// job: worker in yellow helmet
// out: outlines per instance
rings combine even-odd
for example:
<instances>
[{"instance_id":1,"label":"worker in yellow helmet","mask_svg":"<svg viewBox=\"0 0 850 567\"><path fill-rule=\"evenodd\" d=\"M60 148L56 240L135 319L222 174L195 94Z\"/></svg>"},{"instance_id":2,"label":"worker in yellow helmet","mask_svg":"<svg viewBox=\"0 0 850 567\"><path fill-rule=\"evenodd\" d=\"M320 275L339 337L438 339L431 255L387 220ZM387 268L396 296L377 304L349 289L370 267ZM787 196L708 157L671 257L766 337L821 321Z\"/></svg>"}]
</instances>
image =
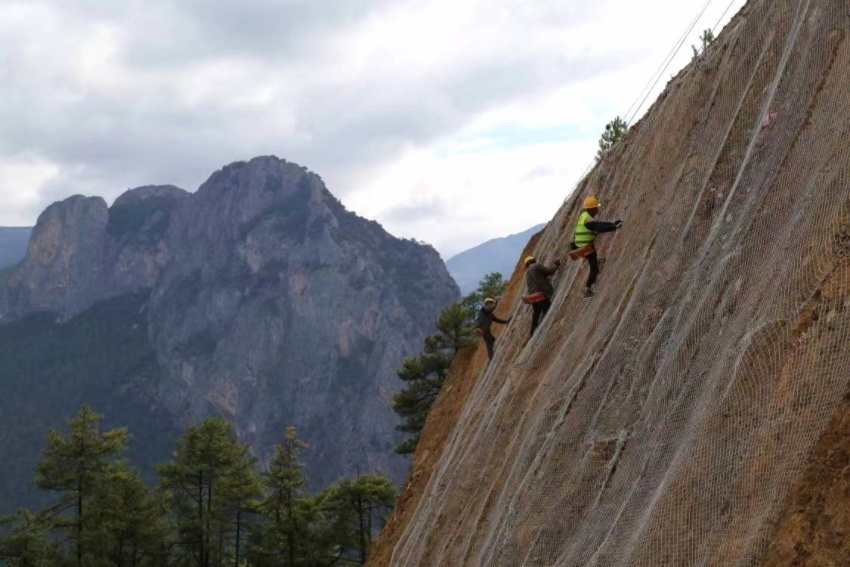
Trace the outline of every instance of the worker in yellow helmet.
<instances>
[{"instance_id":1,"label":"worker in yellow helmet","mask_svg":"<svg viewBox=\"0 0 850 567\"><path fill-rule=\"evenodd\" d=\"M594 244L597 234L615 231L623 225L622 219L611 222L598 221L595 218L601 205L594 196L588 196L583 203L583 211L578 220L570 247L575 252L570 254L572 258L585 257L590 268L590 272L587 279L584 293L585 297L591 297L595 294L592 288L597 278L599 271L599 263Z\"/></svg>"},{"instance_id":2,"label":"worker in yellow helmet","mask_svg":"<svg viewBox=\"0 0 850 567\"><path fill-rule=\"evenodd\" d=\"M510 317L506 320L502 320L495 315L495 311L498 301L492 298L485 298L483 305L479 312L476 322L475 333L483 339L487 348L488 358L492 360L494 352L494 346L496 339L491 330L492 323L507 324L511 321Z\"/></svg>"},{"instance_id":3,"label":"worker in yellow helmet","mask_svg":"<svg viewBox=\"0 0 850 567\"><path fill-rule=\"evenodd\" d=\"M533 335L540 322L547 312L551 305L551 299L555 291L550 280L560 266L560 260L555 260L552 266L546 266L538 263L534 257L530 256L524 260L525 267L526 295L522 297L524 302L532 305L533 310L530 334Z\"/></svg>"}]
</instances>

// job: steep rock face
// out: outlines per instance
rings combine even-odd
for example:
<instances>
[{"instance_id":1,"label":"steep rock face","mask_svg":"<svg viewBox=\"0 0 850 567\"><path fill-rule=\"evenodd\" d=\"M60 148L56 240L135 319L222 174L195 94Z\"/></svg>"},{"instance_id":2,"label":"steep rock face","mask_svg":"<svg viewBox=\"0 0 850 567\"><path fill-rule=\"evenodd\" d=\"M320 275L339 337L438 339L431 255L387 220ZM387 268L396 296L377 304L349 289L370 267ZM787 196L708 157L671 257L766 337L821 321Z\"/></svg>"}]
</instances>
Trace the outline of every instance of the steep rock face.
<instances>
[{"instance_id":1,"label":"steep rock face","mask_svg":"<svg viewBox=\"0 0 850 567\"><path fill-rule=\"evenodd\" d=\"M97 286L103 241L102 237L108 220L108 210L105 201L98 197L74 196L62 202L51 205L40 215L32 234L25 262L19 267L21 283L19 301L33 310L58 311L60 306L90 303L98 294Z\"/></svg>"},{"instance_id":2,"label":"steep rock face","mask_svg":"<svg viewBox=\"0 0 850 567\"><path fill-rule=\"evenodd\" d=\"M336 474L377 467L400 479L404 462L388 454L395 439L393 415L387 401L398 386L394 373L401 359L416 352L442 306L456 299L459 293L434 249L389 236L377 223L366 221L345 210L325 188L319 177L296 165L273 158L257 158L248 163L233 164L216 173L194 194L192 204L178 212L166 238L170 255L150 302L152 337L170 378L161 384L161 398L176 412L196 419L212 410L235 419L239 432L257 448L269 449L288 423L297 424L311 445L310 458L316 482L334 481Z\"/></svg>"},{"instance_id":3,"label":"steep rock face","mask_svg":"<svg viewBox=\"0 0 850 567\"><path fill-rule=\"evenodd\" d=\"M145 186L128 191L119 197L109 209L109 221L106 227L107 239L106 255L103 262L105 278L110 285L122 290L152 287L157 281L165 260L167 248L164 238L175 214L189 199L190 193L173 186Z\"/></svg>"},{"instance_id":4,"label":"steep rock face","mask_svg":"<svg viewBox=\"0 0 850 567\"><path fill-rule=\"evenodd\" d=\"M161 241L168 227L171 214L189 194L174 186L138 188L127 192L108 209L103 198L77 195L51 205L40 215L31 235L26 257L21 263L0 273L0 322L12 320L28 313L43 311L55 312L66 318L83 311L98 301L153 285L161 267Z\"/></svg>"},{"instance_id":5,"label":"steep rock face","mask_svg":"<svg viewBox=\"0 0 850 567\"><path fill-rule=\"evenodd\" d=\"M122 317L138 311L145 320L125 343L116 343L139 354L129 366L109 356L114 375L98 378L110 384L104 391L122 392L115 408L149 408L157 434L213 414L233 419L239 434L263 458L291 423L311 445L306 458L312 482L318 486L361 471L385 472L399 481L406 466L403 458L391 453L398 436L390 400L399 385L395 372L403 358L417 353L443 307L459 298L459 291L434 248L392 237L377 224L347 211L327 190L319 177L302 167L270 156L232 164L216 173L194 195L170 186L137 188L124 194L108 209L102 199L76 196L50 206L40 217L24 261L0 274L0 309L10 337L28 333L40 349L45 338L65 334L96 317ZM68 373L87 375L98 361L61 361L76 354L62 351L55 369L34 366L35 359L18 360L13 352L27 348L25 342L0 353L0 382L4 370L16 374L5 378L10 385L26 383L25 373L35 373L44 381L67 380ZM74 410L62 401L48 405L66 412L47 425L56 426ZM121 309L96 309L111 297ZM134 429L134 422L126 423L139 438L155 430ZM109 320L105 327L121 329L121 320ZM80 375L80 391L94 391ZM56 317L32 317L44 311L60 314ZM0 413L0 420L13 420L15 415ZM99 341L85 348L99 349Z\"/></svg>"},{"instance_id":6,"label":"steep rock face","mask_svg":"<svg viewBox=\"0 0 850 567\"><path fill-rule=\"evenodd\" d=\"M534 252L540 257L564 256L584 197L594 193L605 205L604 218L627 220L621 232L599 237L600 252L607 260L593 300L581 297L587 268L582 262L566 264L555 278L557 290L553 306L534 338L527 342L530 311L515 300L516 316L500 338L496 358L479 374L463 377L475 382L443 448L421 496L401 498L416 505L390 556L376 556L374 564L410 565L601 566L826 564L849 556L844 509L824 499L847 497L846 451L833 432L843 430L850 352L850 268L848 246L850 222L850 33L846 2L835 0L775 1L751 0L701 58L678 75L644 118L587 177L547 227ZM833 429L818 441L833 416Z\"/></svg>"}]
</instances>

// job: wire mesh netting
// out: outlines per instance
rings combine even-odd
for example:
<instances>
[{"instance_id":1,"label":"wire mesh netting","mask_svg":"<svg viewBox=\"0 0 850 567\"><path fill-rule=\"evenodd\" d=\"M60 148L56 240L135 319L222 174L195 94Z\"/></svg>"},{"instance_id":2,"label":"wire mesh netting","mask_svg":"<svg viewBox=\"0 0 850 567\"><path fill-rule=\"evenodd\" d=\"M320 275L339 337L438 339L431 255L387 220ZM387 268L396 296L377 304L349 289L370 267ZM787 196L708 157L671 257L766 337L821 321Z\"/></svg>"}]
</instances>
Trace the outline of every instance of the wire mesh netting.
<instances>
[{"instance_id":1,"label":"wire mesh netting","mask_svg":"<svg viewBox=\"0 0 850 567\"><path fill-rule=\"evenodd\" d=\"M516 316L500 339L495 359L477 380L415 513L393 553L392 565L581 566L758 565L790 486L847 388L850 369L850 7L845 0L751 0L702 56L677 75L647 114L583 181L548 226L536 250L539 258L565 257L583 197L594 194L605 204L599 217L625 219L622 230L596 239L606 262L592 300L581 296L588 267L582 262L566 263L554 278L557 289L550 312L529 341L530 308L516 303Z\"/></svg>"}]
</instances>

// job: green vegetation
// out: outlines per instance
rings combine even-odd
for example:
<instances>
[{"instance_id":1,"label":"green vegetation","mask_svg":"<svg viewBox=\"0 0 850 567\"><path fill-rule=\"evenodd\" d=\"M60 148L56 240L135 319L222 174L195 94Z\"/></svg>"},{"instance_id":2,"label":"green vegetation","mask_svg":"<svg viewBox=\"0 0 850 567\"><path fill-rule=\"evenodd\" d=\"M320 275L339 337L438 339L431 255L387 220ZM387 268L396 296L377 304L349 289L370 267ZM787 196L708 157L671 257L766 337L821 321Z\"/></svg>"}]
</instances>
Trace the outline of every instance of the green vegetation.
<instances>
[{"instance_id":1,"label":"green vegetation","mask_svg":"<svg viewBox=\"0 0 850 567\"><path fill-rule=\"evenodd\" d=\"M25 509L0 519L0 557L10 566L30 567L63 566L180 566L215 567L226 566L332 566L364 563L373 537L384 521L394 499L394 486L383 475L363 474L353 479L346 478L314 495L304 490L307 482L299 455L308 446L297 437L295 427L288 427L282 444L278 444L267 468L261 469L246 444L240 443L229 422L215 417L190 425L176 441L171 460L158 466L159 484L150 488L123 456L130 437L125 427L101 431L102 416L84 405L76 416L67 421L67 433L51 430L37 468L37 486L56 495L51 505L35 513Z\"/></svg>"},{"instance_id":2,"label":"green vegetation","mask_svg":"<svg viewBox=\"0 0 850 567\"><path fill-rule=\"evenodd\" d=\"M151 464L168 458L171 440L181 432L161 411L152 411L146 393L160 384L163 373L151 344L145 310L149 292L143 291L106 300L68 321L58 321L55 314L46 313L34 314L0 326L0 414L5 417L0 432L0 443L5 453L14 457L0 460L0 511L13 510L20 506L36 508L46 505L51 494L37 488L31 479L33 470L40 457L40 449L50 428L61 428L65 416L74 414L86 402L108 416L103 425L109 428L132 422L137 437L126 455L140 466L143 478L151 483L157 477Z\"/></svg>"},{"instance_id":3,"label":"green vegetation","mask_svg":"<svg viewBox=\"0 0 850 567\"><path fill-rule=\"evenodd\" d=\"M715 37L712 29L709 28L704 30L702 34L699 38L700 42L700 46L698 49L696 46L692 45L693 54L692 61L693 62L697 61L705 52L710 44L714 41Z\"/></svg>"},{"instance_id":4,"label":"green vegetation","mask_svg":"<svg viewBox=\"0 0 850 567\"><path fill-rule=\"evenodd\" d=\"M436 322L439 333L425 337L422 353L403 360L397 375L405 384L404 388L393 397L393 409L405 420L396 429L410 435L395 447L396 453L411 454L419 441L421 432L428 414L441 389L453 359L459 350L477 343L472 330L478 311L487 297L497 298L501 296L507 286L500 273L495 272L486 275L479 283L479 287L460 301L450 305L442 310Z\"/></svg>"},{"instance_id":5,"label":"green vegetation","mask_svg":"<svg viewBox=\"0 0 850 567\"><path fill-rule=\"evenodd\" d=\"M474 322L480 309L483 305L484 300L488 298L499 298L504 294L507 284L504 280L502 274L498 272L493 272L484 276L479 282L478 288L474 291L467 295L461 300L461 304L466 311L469 321Z\"/></svg>"},{"instance_id":6,"label":"green vegetation","mask_svg":"<svg viewBox=\"0 0 850 567\"><path fill-rule=\"evenodd\" d=\"M604 156L623 136L628 130L628 124L618 116L606 125L599 141L599 148L596 157L598 163Z\"/></svg>"}]
</instances>

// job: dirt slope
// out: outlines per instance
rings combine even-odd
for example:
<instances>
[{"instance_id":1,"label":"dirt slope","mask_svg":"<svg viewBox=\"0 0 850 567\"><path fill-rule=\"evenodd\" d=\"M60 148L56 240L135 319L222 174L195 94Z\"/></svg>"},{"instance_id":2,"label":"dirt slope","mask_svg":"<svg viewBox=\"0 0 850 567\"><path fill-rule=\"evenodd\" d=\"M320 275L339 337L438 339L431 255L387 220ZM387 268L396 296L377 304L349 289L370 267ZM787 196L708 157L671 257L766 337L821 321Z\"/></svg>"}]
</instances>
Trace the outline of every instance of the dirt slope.
<instances>
[{"instance_id":1,"label":"dirt slope","mask_svg":"<svg viewBox=\"0 0 850 567\"><path fill-rule=\"evenodd\" d=\"M578 263L565 266L555 279L557 291L552 310L533 339L526 344L530 313L512 294L516 317L500 338L501 348L488 368L470 362L454 381L470 387L468 394L447 389L439 403L453 416L426 430L419 471L372 564L456 566L841 565L847 554L847 476L844 431L850 360L850 42L847 0L751 0L715 41L707 54L674 78L646 116L590 174L550 222L534 249L540 256L564 256L583 196L595 193L605 204L601 217L627 221L621 232L598 239L606 265L592 301L580 296L587 267Z\"/></svg>"},{"instance_id":2,"label":"dirt slope","mask_svg":"<svg viewBox=\"0 0 850 567\"><path fill-rule=\"evenodd\" d=\"M850 396L847 396L837 410L830 423L815 446L804 472L795 481L782 514L780 525L772 539L761 564L767 566L798 565L803 566L850 565Z\"/></svg>"}]
</instances>

